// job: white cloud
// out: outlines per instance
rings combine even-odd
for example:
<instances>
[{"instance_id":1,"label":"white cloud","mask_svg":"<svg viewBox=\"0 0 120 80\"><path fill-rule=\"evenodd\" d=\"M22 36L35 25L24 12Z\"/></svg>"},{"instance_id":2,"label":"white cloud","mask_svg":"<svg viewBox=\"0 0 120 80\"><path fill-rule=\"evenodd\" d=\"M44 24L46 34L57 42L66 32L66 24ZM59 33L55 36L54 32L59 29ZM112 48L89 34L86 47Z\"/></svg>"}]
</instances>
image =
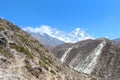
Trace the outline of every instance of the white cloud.
<instances>
[{"instance_id":1,"label":"white cloud","mask_svg":"<svg viewBox=\"0 0 120 80\"><path fill-rule=\"evenodd\" d=\"M71 32L69 33L65 33L62 31L60 31L56 29L49 27L51 26L43 25L39 26L41 27L34 27L36 28L30 27L24 27L23 30L28 32L39 33L45 33L52 37L53 37L65 42L76 42L82 40L93 38L83 30L79 28L77 28Z\"/></svg>"},{"instance_id":2,"label":"white cloud","mask_svg":"<svg viewBox=\"0 0 120 80\"><path fill-rule=\"evenodd\" d=\"M1 18L4 19L4 17Z\"/></svg>"},{"instance_id":3,"label":"white cloud","mask_svg":"<svg viewBox=\"0 0 120 80\"><path fill-rule=\"evenodd\" d=\"M24 27L23 30L25 31L37 33L42 31L42 30L46 30L47 28L47 31L49 27L45 26L44 29L43 29L42 25L41 27L34 27L36 28L30 27Z\"/></svg>"},{"instance_id":4,"label":"white cloud","mask_svg":"<svg viewBox=\"0 0 120 80\"><path fill-rule=\"evenodd\" d=\"M4 17L0 16L1 19L4 19Z\"/></svg>"},{"instance_id":5,"label":"white cloud","mask_svg":"<svg viewBox=\"0 0 120 80\"><path fill-rule=\"evenodd\" d=\"M36 28L30 27L24 27L23 30L28 32L41 33L45 33L50 35L53 30L54 30L56 29L52 29L50 26L44 25L39 26L41 27L34 27Z\"/></svg>"},{"instance_id":6,"label":"white cloud","mask_svg":"<svg viewBox=\"0 0 120 80\"><path fill-rule=\"evenodd\" d=\"M105 38L109 38L109 36L105 36Z\"/></svg>"}]
</instances>

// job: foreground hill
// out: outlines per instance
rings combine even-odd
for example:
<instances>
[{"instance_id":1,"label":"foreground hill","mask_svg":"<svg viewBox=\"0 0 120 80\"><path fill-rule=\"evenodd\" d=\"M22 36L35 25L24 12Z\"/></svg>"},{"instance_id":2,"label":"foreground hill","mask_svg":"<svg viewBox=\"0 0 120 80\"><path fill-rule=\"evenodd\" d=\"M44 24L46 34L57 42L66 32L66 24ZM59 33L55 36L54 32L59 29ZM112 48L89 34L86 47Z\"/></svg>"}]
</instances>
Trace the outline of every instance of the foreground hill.
<instances>
[{"instance_id":1,"label":"foreground hill","mask_svg":"<svg viewBox=\"0 0 120 80\"><path fill-rule=\"evenodd\" d=\"M0 20L0 80L87 80L87 76L86 76L71 69L67 66L64 64L63 64L49 52L36 40L30 36L30 35L23 31L19 28L11 23L5 20L1 19Z\"/></svg>"},{"instance_id":2,"label":"foreground hill","mask_svg":"<svg viewBox=\"0 0 120 80\"><path fill-rule=\"evenodd\" d=\"M59 58L62 62L64 62L70 66L70 67L75 69L76 70L80 72L82 72L89 75L90 76L92 76L92 79L95 80L120 80L120 49L119 45L118 45L107 39L103 38L99 39L94 40L90 39L78 42L74 44L65 44L58 46L55 48L54 48L52 52L53 52L55 56Z\"/></svg>"}]
</instances>

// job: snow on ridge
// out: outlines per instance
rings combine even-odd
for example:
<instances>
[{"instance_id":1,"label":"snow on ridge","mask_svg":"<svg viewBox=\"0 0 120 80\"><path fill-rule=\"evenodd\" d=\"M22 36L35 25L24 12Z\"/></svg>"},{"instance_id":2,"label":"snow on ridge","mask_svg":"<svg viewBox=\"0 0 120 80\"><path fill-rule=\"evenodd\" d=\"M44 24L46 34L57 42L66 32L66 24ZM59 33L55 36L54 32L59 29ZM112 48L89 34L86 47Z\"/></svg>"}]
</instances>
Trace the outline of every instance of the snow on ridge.
<instances>
[{"instance_id":1,"label":"snow on ridge","mask_svg":"<svg viewBox=\"0 0 120 80\"><path fill-rule=\"evenodd\" d=\"M87 74L92 74L90 73L94 70L95 66L98 62L98 60L102 52L103 47L106 45L106 41L101 42L94 50L93 48L93 50L86 58L82 63L77 64L77 66L72 68L76 69L74 70L80 71Z\"/></svg>"},{"instance_id":2,"label":"snow on ridge","mask_svg":"<svg viewBox=\"0 0 120 80\"><path fill-rule=\"evenodd\" d=\"M63 55L60 60L63 62L65 62L65 61L67 58L68 53L72 50L74 46L70 47L72 48L68 48L68 51L67 49Z\"/></svg>"},{"instance_id":3,"label":"snow on ridge","mask_svg":"<svg viewBox=\"0 0 120 80\"><path fill-rule=\"evenodd\" d=\"M93 37L88 34L83 30L79 28L77 28L71 32L70 33L66 33L62 31L60 31L54 28L49 27L51 26L43 25L39 26L41 27L34 27L36 28L30 27L24 27L23 30L29 32L27 33L32 33L30 32L35 33L40 33L42 35L44 33L45 33L54 38L56 38L67 43L69 42L74 43L82 40L89 39L93 39Z\"/></svg>"}]
</instances>

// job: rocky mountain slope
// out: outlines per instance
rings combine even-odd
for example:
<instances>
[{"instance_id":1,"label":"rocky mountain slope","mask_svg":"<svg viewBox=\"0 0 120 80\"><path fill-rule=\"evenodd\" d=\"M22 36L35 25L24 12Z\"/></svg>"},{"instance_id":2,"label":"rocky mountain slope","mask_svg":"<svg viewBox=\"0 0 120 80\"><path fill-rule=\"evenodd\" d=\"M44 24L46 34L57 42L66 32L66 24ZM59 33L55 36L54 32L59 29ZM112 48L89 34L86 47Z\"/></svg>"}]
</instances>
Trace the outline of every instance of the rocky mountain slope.
<instances>
[{"instance_id":1,"label":"rocky mountain slope","mask_svg":"<svg viewBox=\"0 0 120 80\"><path fill-rule=\"evenodd\" d=\"M36 40L28 34L27 33L23 31L19 28L11 23L5 20L1 19L0 20L0 80L87 80L89 79L85 74L79 73L70 68L64 64L63 64L49 52Z\"/></svg>"},{"instance_id":2,"label":"rocky mountain slope","mask_svg":"<svg viewBox=\"0 0 120 80\"><path fill-rule=\"evenodd\" d=\"M32 36L33 37L36 39L42 44L46 47L56 46L64 43L64 42L59 40L56 38L54 38L45 33L39 33L27 32L30 33Z\"/></svg>"},{"instance_id":3,"label":"rocky mountain slope","mask_svg":"<svg viewBox=\"0 0 120 80\"><path fill-rule=\"evenodd\" d=\"M118 38L113 40L112 41L118 44L120 44L120 38Z\"/></svg>"},{"instance_id":4,"label":"rocky mountain slope","mask_svg":"<svg viewBox=\"0 0 120 80\"><path fill-rule=\"evenodd\" d=\"M52 52L53 52L56 57L57 57L63 62L67 64L72 68L73 68L78 71L81 72L82 72L91 76L93 80L120 80L120 47L116 44L109 40L104 38L100 38L102 39L98 39L94 40L90 39L78 42L74 44L65 44L58 46L55 48L54 48Z\"/></svg>"}]
</instances>

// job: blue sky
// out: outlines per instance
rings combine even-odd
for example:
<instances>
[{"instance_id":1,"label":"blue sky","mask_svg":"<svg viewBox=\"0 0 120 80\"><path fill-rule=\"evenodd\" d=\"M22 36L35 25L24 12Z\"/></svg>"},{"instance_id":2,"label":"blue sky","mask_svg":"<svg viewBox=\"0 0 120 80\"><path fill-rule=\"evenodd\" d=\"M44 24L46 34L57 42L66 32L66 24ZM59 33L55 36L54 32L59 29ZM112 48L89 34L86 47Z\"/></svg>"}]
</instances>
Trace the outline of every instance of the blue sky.
<instances>
[{"instance_id":1,"label":"blue sky","mask_svg":"<svg viewBox=\"0 0 120 80\"><path fill-rule=\"evenodd\" d=\"M98 38L100 37L104 37L108 36L111 40L112 39L120 37L120 0L0 0L0 17L4 17L5 19L9 20L15 24L22 27L26 26L30 26L34 27L42 25L48 25L54 28L56 28L65 32L69 32L78 27L82 28L82 29L87 31L87 33L88 33L94 37Z\"/></svg>"}]
</instances>

